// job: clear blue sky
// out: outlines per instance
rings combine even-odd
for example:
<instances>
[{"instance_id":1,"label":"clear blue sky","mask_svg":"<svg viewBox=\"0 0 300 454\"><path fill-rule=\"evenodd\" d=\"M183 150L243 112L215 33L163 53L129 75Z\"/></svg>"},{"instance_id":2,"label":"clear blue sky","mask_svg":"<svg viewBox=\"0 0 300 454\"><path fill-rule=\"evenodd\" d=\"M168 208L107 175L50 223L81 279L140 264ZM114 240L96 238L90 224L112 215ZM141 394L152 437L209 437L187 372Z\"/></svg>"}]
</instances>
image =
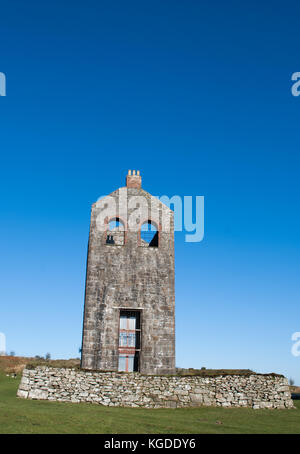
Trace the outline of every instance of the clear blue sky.
<instances>
[{"instance_id":1,"label":"clear blue sky","mask_svg":"<svg viewBox=\"0 0 300 454\"><path fill-rule=\"evenodd\" d=\"M300 357L291 356L291 333L300 331L299 284L300 269L299 204L300 99L291 95L291 74L300 70L299 47L300 2L180 1L88 1L8 2L1 5L0 70L7 76L7 97L0 97L1 201L1 291L0 331L7 335L7 349L22 355L51 354L53 358L78 356L81 339L87 245L91 204L100 196L122 186L128 169L141 169L144 188L155 195L203 195L205 199L205 239L198 244L185 242L183 233L176 233L176 325L177 365L182 367L249 368L262 372L275 371L294 378L300 385Z\"/></svg>"}]
</instances>

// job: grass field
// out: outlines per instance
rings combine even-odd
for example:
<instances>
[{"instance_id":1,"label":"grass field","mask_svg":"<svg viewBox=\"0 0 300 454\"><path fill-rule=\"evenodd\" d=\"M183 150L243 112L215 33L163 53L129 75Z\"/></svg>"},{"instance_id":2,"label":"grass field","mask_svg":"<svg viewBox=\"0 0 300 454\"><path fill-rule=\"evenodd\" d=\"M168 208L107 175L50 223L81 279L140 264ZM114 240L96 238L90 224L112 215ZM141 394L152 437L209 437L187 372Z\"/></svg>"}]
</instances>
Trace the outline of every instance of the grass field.
<instances>
[{"instance_id":1,"label":"grass field","mask_svg":"<svg viewBox=\"0 0 300 454\"><path fill-rule=\"evenodd\" d=\"M293 410L254 410L246 408L220 408L206 407L183 409L155 409L121 408L104 407L100 405L84 403L76 404L56 402L23 400L16 397L20 376L15 379L7 376L0 371L0 433L102 433L106 434L145 433L161 433L165 434L178 433L271 433L300 433L300 401L296 402L297 409Z\"/></svg>"}]
</instances>

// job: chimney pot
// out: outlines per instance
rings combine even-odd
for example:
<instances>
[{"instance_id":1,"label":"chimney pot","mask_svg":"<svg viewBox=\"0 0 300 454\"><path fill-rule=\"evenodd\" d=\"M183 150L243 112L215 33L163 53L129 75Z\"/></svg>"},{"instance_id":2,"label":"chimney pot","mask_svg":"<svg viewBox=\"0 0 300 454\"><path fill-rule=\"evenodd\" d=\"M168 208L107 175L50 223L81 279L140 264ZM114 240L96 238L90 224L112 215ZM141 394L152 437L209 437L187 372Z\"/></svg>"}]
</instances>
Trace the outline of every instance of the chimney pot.
<instances>
[{"instance_id":1,"label":"chimney pot","mask_svg":"<svg viewBox=\"0 0 300 454\"><path fill-rule=\"evenodd\" d=\"M131 173L131 169L130 171L129 169L128 174L126 177L126 184L127 188L133 188L140 189L141 187L141 178L140 171L137 171L137 173L134 169Z\"/></svg>"}]
</instances>

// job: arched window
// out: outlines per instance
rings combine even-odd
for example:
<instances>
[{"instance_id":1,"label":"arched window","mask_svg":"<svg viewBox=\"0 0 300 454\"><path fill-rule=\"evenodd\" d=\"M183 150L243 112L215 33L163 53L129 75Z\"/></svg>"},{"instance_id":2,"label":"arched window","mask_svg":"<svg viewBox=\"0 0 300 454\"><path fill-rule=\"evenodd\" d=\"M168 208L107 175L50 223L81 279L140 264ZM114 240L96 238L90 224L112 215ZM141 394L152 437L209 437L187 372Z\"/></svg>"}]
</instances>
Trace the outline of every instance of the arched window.
<instances>
[{"instance_id":1,"label":"arched window","mask_svg":"<svg viewBox=\"0 0 300 454\"><path fill-rule=\"evenodd\" d=\"M106 244L120 245L124 245L125 243L125 227L123 222L117 217L110 219L106 233Z\"/></svg>"},{"instance_id":2,"label":"arched window","mask_svg":"<svg viewBox=\"0 0 300 454\"><path fill-rule=\"evenodd\" d=\"M148 220L142 224L140 231L140 246L145 247L158 247L159 239L159 235L158 230L155 224L150 220Z\"/></svg>"}]
</instances>

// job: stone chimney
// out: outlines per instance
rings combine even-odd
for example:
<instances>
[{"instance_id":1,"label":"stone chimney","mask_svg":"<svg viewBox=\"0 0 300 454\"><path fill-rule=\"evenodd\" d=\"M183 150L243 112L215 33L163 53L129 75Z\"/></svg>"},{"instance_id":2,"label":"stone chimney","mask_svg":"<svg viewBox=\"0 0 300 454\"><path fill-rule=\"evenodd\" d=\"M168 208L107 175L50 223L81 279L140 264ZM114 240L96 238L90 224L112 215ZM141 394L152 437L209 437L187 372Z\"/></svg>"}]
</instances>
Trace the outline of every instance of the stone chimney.
<instances>
[{"instance_id":1,"label":"stone chimney","mask_svg":"<svg viewBox=\"0 0 300 454\"><path fill-rule=\"evenodd\" d=\"M141 180L140 171L130 170L129 169L128 174L126 177L126 184L127 188L133 188L140 189L141 187Z\"/></svg>"}]
</instances>

